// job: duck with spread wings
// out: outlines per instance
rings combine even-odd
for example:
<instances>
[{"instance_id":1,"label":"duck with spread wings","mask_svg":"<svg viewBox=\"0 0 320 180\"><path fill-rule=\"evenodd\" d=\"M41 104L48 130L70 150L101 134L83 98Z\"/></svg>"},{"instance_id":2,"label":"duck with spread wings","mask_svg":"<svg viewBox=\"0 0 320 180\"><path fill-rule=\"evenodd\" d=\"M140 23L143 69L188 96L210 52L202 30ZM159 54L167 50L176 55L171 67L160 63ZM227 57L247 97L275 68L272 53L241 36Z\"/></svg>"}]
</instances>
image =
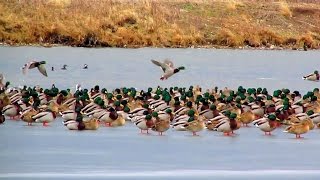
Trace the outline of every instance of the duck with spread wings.
<instances>
[{"instance_id":1,"label":"duck with spread wings","mask_svg":"<svg viewBox=\"0 0 320 180\"><path fill-rule=\"evenodd\" d=\"M41 74L42 74L47 77L48 76L45 68L46 61L31 61L27 63L22 67L22 70L23 74L26 74L29 69L33 69L33 68L37 67Z\"/></svg>"},{"instance_id":2,"label":"duck with spread wings","mask_svg":"<svg viewBox=\"0 0 320 180\"><path fill-rule=\"evenodd\" d=\"M173 75L179 72L181 71L179 70L183 70L186 68L182 66L181 66L177 68L174 67L173 62L168 59L166 59L162 62L157 61L152 59L152 63L158 66L160 66L160 67L163 71L164 72L161 77L160 80L165 80L172 76Z\"/></svg>"}]
</instances>

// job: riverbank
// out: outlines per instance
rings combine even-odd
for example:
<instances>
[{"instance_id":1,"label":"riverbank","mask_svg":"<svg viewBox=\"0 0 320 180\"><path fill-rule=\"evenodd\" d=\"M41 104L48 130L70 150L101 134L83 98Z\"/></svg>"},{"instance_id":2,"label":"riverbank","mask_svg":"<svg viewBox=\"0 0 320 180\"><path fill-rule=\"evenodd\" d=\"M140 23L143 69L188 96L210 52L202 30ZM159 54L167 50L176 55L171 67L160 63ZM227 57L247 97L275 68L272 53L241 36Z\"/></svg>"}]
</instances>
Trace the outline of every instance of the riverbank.
<instances>
[{"instance_id":1,"label":"riverbank","mask_svg":"<svg viewBox=\"0 0 320 180\"><path fill-rule=\"evenodd\" d=\"M226 48L249 49L300 49L304 46L309 49L320 49L320 4L315 1L306 0L274 1L266 0L262 2L254 2L247 0L226 1L222 0L189 0L169 1L165 0L155 1L148 0L138 1L130 1L94 0L90 1L80 0L39 0L35 1L19 0L0 2L0 42L4 45L16 46L25 45L34 45L48 47L59 45L82 47L126 47L130 48L149 47L192 48Z\"/></svg>"}]
</instances>

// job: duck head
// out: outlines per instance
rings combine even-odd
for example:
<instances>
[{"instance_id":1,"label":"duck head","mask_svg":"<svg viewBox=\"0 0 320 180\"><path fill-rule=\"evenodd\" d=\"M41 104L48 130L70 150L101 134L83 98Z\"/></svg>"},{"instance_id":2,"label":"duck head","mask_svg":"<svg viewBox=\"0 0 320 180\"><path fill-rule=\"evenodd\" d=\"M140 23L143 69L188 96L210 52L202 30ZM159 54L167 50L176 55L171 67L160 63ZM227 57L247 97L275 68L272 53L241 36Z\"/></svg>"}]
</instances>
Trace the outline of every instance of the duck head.
<instances>
[{"instance_id":1,"label":"duck head","mask_svg":"<svg viewBox=\"0 0 320 180\"><path fill-rule=\"evenodd\" d=\"M181 70L185 70L185 67L184 66L180 66L180 67L174 69L174 73L177 73Z\"/></svg>"},{"instance_id":2,"label":"duck head","mask_svg":"<svg viewBox=\"0 0 320 180\"><path fill-rule=\"evenodd\" d=\"M153 122L152 117L149 113L148 116L147 114L145 118L146 120L146 125L149 129L150 128L154 127L154 120Z\"/></svg>"}]
</instances>

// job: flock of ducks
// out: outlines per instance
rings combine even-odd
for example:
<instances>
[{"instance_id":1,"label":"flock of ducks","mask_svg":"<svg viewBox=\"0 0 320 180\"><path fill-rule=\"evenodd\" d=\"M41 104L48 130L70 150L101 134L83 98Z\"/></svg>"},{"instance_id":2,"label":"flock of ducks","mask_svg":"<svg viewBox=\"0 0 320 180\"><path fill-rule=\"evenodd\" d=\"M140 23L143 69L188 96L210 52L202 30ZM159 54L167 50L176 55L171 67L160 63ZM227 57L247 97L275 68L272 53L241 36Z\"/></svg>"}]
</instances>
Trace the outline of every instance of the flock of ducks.
<instances>
[{"instance_id":1,"label":"flock of ducks","mask_svg":"<svg viewBox=\"0 0 320 180\"><path fill-rule=\"evenodd\" d=\"M159 87L138 91L134 88L123 87L109 91L105 88L102 89L97 85L89 90L78 88L74 93L70 89L60 90L54 86L49 89L44 89L38 86L34 87L12 88L8 82L4 84L1 78L0 85L0 122L4 122L6 118L22 120L29 125L40 123L44 126L49 126L60 115L63 119L63 125L70 130L97 130L100 126L115 127L121 127L132 122L142 133L157 132L161 135L171 128L176 131L189 131L194 135L205 129L220 132L227 136L233 135L235 131L251 124L257 127L267 135L271 135L272 131L281 126L285 126L284 132L295 134L298 139L305 133L316 128L320 128L320 93L318 87L302 96L297 90L292 92L288 89L279 89L270 94L266 88L245 88L241 86L234 90L226 88L219 90L217 87L203 91L200 86L163 88ZM165 79L171 76L161 76ZM43 64L39 62L38 67Z\"/></svg>"},{"instance_id":2,"label":"flock of ducks","mask_svg":"<svg viewBox=\"0 0 320 180\"><path fill-rule=\"evenodd\" d=\"M286 126L284 132L295 134L297 138L316 127L320 129L320 93L318 87L302 96L297 90L292 92L288 89L275 90L272 95L266 88L244 88L240 86L235 90L225 88L220 90L216 87L205 91L199 86L161 88L163 87L150 88L138 92L135 88L124 87L115 89L110 92L105 88L102 89L97 85L89 90L77 85L75 93L69 89L60 90L53 85L50 89L44 89L38 86L32 87L15 88L9 87L9 82L4 83L2 74L0 74L0 124L4 122L6 118L22 120L30 126L37 122L47 126L59 116L64 119L63 124L68 130L97 130L101 124L110 127L120 127L129 122L134 123L141 133L147 133L151 130L158 132L160 136L166 131L171 128L177 131L190 131L194 135L205 129L220 132L227 136L231 135L240 128L252 124L257 127L267 135L280 126ZM151 59L152 63L160 67L163 72L160 80L165 80L184 69L183 65L176 68L170 60L166 59L162 62ZM45 61L30 61L21 68L24 75L30 69L37 68L42 75L47 76ZM302 79L313 81L319 81L319 74L317 70L313 73L305 76ZM87 69L89 65L85 64L83 69ZM62 69L66 69L67 65L64 65Z\"/></svg>"}]
</instances>

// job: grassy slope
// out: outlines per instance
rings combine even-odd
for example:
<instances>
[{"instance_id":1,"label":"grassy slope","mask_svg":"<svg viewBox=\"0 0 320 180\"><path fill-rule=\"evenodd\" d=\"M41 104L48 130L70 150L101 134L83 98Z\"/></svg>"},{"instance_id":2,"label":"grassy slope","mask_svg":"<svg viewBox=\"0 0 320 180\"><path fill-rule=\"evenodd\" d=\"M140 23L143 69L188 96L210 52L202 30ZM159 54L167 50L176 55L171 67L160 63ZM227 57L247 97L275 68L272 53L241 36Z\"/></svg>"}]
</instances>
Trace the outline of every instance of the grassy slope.
<instances>
[{"instance_id":1,"label":"grassy slope","mask_svg":"<svg viewBox=\"0 0 320 180\"><path fill-rule=\"evenodd\" d=\"M238 47L246 45L256 47L269 46L273 45L288 48L297 48L302 47L304 43L313 48L320 48L320 3L310 0L275 1L267 0L260 1L240 0L179 0L175 1L163 0L120 1L110 0L12 0L0 0L0 42L11 44L59 44L80 46L140 47L144 46L165 47L216 46Z\"/></svg>"}]
</instances>

